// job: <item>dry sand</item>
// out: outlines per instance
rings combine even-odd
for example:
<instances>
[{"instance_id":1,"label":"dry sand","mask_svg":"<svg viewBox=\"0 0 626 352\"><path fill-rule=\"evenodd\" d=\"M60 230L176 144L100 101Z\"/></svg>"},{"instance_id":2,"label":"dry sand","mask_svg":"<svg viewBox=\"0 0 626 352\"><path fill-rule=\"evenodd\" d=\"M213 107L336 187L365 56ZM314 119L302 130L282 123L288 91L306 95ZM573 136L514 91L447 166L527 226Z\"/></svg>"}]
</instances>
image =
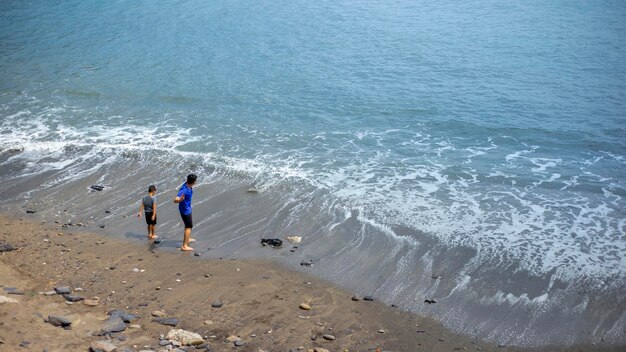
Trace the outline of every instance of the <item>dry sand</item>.
<instances>
[{"instance_id":1,"label":"dry sand","mask_svg":"<svg viewBox=\"0 0 626 352\"><path fill-rule=\"evenodd\" d=\"M58 225L0 216L0 241L13 245L17 250L0 253L0 296L15 299L18 303L0 303L0 351L87 351L92 342L107 339L117 347L117 351L165 351L166 347L159 346L159 336L167 334L172 327L153 322L151 313L156 310L181 320L177 327L198 333L204 337L211 351L277 351L325 349L332 351L535 351L619 351L618 347L583 346L530 349L495 345L450 332L432 319L400 311L376 301L352 300L352 294L336 288L330 283L298 273L265 261L209 260L186 253L165 251L147 241L143 243L107 238L87 232L84 228L63 229ZM109 311L118 309L140 316L122 332L106 336L92 336L100 331ZM81 302L67 304L63 296L41 294L59 286L69 286L73 294L87 299L97 297L101 300L96 306L88 306ZM48 315L60 315L72 320L71 329L63 329L46 322ZM227 338L233 335L239 337L245 345L238 347ZM221 308L212 308L212 303L219 300L224 304ZM322 335L332 335L336 338L331 341L324 339ZM301 303L309 304L310 310L300 309Z\"/></svg>"}]
</instances>

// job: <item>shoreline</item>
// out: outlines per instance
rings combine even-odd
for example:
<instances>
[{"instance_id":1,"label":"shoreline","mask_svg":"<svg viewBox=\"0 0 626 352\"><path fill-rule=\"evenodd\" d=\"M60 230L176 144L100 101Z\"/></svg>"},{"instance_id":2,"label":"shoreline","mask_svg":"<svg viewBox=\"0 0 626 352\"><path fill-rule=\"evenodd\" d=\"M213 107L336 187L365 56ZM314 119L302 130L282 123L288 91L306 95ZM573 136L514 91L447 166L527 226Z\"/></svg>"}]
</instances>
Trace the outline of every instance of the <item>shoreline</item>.
<instances>
[{"instance_id":1,"label":"shoreline","mask_svg":"<svg viewBox=\"0 0 626 352\"><path fill-rule=\"evenodd\" d=\"M2 327L0 351L16 349L25 342L30 350L87 350L90 344L104 338L91 335L100 330L110 310L120 309L140 317L133 325L141 325L112 335L109 341L120 350L137 351L142 350L165 351L158 336L167 334L171 328L152 321L152 311L164 311L167 317L176 317L181 322L176 327L202 334L212 351L230 350L253 351L295 350L364 351L413 351L417 350L440 351L464 350L487 351L617 351L620 347L583 345L530 348L497 345L452 332L433 319L402 311L377 301L352 300L352 294L326 281L292 270L269 260L208 259L162 249L152 244L101 236L82 228L64 228L32 219L21 219L1 214L0 243L8 243L17 249L0 254L1 295L17 299L18 303L0 303L0 319ZM41 295L59 286L69 286L73 294L85 299L100 298L96 306L87 306L80 301L70 305L59 295ZM72 320L72 330L63 330L44 321L49 314L63 315ZM239 336L244 346L237 347L228 337ZM7 287L14 287L20 294L9 294ZM224 306L213 309L212 304L219 300ZM301 303L309 304L310 310L300 308ZM331 340L324 339L324 335L333 335Z\"/></svg>"}]
</instances>

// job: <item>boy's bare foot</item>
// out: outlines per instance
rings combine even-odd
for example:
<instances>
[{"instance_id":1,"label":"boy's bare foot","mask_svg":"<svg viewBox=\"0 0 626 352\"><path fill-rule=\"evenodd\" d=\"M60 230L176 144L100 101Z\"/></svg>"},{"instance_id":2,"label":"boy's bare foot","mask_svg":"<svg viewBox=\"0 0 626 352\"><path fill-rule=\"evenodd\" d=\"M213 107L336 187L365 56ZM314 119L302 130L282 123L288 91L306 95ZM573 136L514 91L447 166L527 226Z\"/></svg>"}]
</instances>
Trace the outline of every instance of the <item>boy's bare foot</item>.
<instances>
[{"instance_id":1,"label":"boy's bare foot","mask_svg":"<svg viewBox=\"0 0 626 352\"><path fill-rule=\"evenodd\" d=\"M154 235L149 235L148 238L151 239L155 239L159 237L155 235Z\"/></svg>"},{"instance_id":2,"label":"boy's bare foot","mask_svg":"<svg viewBox=\"0 0 626 352\"><path fill-rule=\"evenodd\" d=\"M182 246L181 249L181 251L193 251L194 249L192 247L186 246Z\"/></svg>"}]
</instances>

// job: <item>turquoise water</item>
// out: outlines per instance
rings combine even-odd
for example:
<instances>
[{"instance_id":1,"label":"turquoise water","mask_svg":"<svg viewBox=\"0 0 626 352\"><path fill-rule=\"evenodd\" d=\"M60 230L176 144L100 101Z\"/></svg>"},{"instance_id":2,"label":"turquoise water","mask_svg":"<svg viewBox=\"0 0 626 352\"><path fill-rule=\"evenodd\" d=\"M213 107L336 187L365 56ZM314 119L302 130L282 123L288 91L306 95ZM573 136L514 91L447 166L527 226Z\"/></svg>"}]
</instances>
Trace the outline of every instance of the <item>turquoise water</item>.
<instances>
[{"instance_id":1,"label":"turquoise water","mask_svg":"<svg viewBox=\"0 0 626 352\"><path fill-rule=\"evenodd\" d=\"M539 276L550 275L566 283L585 282L600 290L609 290L618 302L610 337L623 342L626 259L626 7L621 1L481 1L465 3L446 1L275 1L271 2L177 1L162 3L143 1L3 1L0 5L0 147L25 149L0 165L3 182L13 178L7 167L20 160L22 176L59 170L58 184L98 171L89 161L100 157L112 164L127 153L158 153L162 158L194 164L201 171L228 170L251 177L256 185L268 190L280 180L291 184L291 197L297 201L304 190L321 190L328 213L357 211L360 219L402 243L420 241L421 236L430 236L447 246L461 246L477 252L471 266L496 262L507 272L509 260L525 272ZM507 301L507 292L493 292L492 301ZM408 271L402 280L412 280Z\"/></svg>"}]
</instances>

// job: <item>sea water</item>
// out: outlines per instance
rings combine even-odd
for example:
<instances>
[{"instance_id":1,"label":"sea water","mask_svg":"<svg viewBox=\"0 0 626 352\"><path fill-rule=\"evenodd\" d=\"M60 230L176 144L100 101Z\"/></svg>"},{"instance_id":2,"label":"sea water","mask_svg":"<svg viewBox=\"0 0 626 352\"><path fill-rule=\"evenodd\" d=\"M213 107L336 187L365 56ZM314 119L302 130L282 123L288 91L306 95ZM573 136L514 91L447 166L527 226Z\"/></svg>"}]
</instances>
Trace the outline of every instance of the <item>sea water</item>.
<instances>
[{"instance_id":1,"label":"sea water","mask_svg":"<svg viewBox=\"0 0 626 352\"><path fill-rule=\"evenodd\" d=\"M260 237L295 231L311 242L303 255L321 260L316 273L350 289L372 293L409 311L431 314L455 330L513 344L573 343L604 340L624 344L626 318L626 7L621 1L285 1L257 2L199 1L3 1L0 6L0 198L5 211L28 199L58 196L63 188L97 180L121 191L107 197L134 210L134 198L152 182L173 193L188 171L198 173L206 191L195 198L206 228L196 230L227 252L247 247L249 256ZM249 187L259 188L263 205L247 199L223 210L224 192L238 192ZM94 211L81 195L62 205ZM246 221L219 223L248 211L256 214ZM178 225L174 217L161 226L174 232ZM437 305L423 304L423 298L438 298Z\"/></svg>"}]
</instances>

